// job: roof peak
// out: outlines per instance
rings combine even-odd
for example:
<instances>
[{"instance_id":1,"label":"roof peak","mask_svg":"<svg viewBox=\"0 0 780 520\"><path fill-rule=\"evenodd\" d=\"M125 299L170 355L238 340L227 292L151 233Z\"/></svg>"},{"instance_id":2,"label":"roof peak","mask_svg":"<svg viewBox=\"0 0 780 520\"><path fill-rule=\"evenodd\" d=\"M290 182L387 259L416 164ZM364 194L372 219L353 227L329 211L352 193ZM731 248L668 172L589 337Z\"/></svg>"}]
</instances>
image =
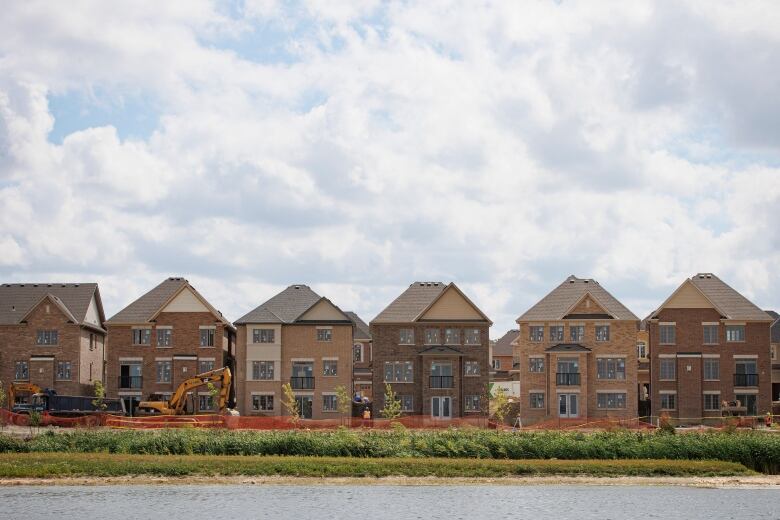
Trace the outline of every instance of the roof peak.
<instances>
[{"instance_id":1,"label":"roof peak","mask_svg":"<svg viewBox=\"0 0 780 520\"><path fill-rule=\"evenodd\" d=\"M438 287L448 285L443 282L437 281L417 281L410 284L410 288L412 286L427 287Z\"/></svg>"},{"instance_id":2,"label":"roof peak","mask_svg":"<svg viewBox=\"0 0 780 520\"><path fill-rule=\"evenodd\" d=\"M565 283L567 282L573 284L579 282L586 284L594 284L598 285L598 283L595 279L589 278L579 278L573 274L566 278L567 279L563 282Z\"/></svg>"}]
</instances>

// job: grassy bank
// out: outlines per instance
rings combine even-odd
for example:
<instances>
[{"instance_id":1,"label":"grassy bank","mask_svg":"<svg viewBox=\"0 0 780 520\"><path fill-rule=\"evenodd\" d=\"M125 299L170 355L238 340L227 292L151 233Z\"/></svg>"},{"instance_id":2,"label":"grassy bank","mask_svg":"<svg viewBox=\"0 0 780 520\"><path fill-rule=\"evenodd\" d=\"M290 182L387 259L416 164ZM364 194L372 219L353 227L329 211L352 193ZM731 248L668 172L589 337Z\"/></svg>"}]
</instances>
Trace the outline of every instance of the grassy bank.
<instances>
[{"instance_id":1,"label":"grassy bank","mask_svg":"<svg viewBox=\"0 0 780 520\"><path fill-rule=\"evenodd\" d=\"M461 458L521 460L530 459L563 459L568 460L591 459L630 459L720 460L739 463L751 469L766 473L780 473L780 436L748 432L726 433L694 433L674 435L659 433L611 432L594 433L540 432L510 433L481 430L416 431L412 430L386 431L341 430L332 432L282 431L218 431L214 430L110 431L80 430L55 434L45 434L26 440L0 435L0 453L102 453L168 455L266 455L375 458Z\"/></svg>"},{"instance_id":2,"label":"grassy bank","mask_svg":"<svg viewBox=\"0 0 780 520\"><path fill-rule=\"evenodd\" d=\"M661 476L700 477L749 475L754 473L740 464L718 461L626 460L615 461L595 460L528 460L440 459L436 458L422 459L395 458L379 459L341 457L316 458L312 457L215 456L193 455L178 456L64 453L43 454L39 453L12 454L0 454L0 478L115 477L133 475L146 475L175 477L198 476L284 476L307 477L444 477L489 478L550 475L581 475L607 477L628 476Z\"/></svg>"}]
</instances>

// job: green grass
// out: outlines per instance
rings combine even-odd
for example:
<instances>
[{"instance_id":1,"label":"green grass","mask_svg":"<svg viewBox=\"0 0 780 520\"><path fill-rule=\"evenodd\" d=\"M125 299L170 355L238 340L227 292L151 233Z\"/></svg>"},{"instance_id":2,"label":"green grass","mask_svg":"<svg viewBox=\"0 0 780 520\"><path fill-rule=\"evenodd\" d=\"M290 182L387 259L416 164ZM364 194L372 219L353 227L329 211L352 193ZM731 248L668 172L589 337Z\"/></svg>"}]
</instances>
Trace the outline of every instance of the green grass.
<instances>
[{"instance_id":1,"label":"green grass","mask_svg":"<svg viewBox=\"0 0 780 520\"><path fill-rule=\"evenodd\" d=\"M717 461L623 460L495 460L430 458L426 459L390 458L382 459L335 457L224 456L194 455L179 456L69 453L31 453L19 454L0 454L0 478L112 477L134 475L181 477L190 476L265 476L326 477L376 477L397 476L420 477L499 477L553 475L580 475L614 477L623 476L733 476L754 474L741 464Z\"/></svg>"}]
</instances>

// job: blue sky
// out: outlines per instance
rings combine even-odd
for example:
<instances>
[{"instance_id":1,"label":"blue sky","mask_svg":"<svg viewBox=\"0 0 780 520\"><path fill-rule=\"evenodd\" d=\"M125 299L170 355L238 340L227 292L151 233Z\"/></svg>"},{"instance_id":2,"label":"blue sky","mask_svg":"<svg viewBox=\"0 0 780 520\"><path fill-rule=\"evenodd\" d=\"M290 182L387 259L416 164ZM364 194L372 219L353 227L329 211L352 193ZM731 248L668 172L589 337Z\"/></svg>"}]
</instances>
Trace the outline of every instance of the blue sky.
<instances>
[{"instance_id":1,"label":"blue sky","mask_svg":"<svg viewBox=\"0 0 780 520\"><path fill-rule=\"evenodd\" d=\"M514 325L513 320L570 274L596 279L642 318L686 278L698 272L714 272L764 308L780 308L780 126L779 8L772 2L486 2L301 2L251 1L96 2L84 0L68 6L34 1L9 4L0 22L0 202L0 277L5 281L99 281L109 316L169 275L185 275L227 316L235 319L288 284L303 283L369 320L414 280L456 281L494 321L494 338Z\"/></svg>"}]
</instances>

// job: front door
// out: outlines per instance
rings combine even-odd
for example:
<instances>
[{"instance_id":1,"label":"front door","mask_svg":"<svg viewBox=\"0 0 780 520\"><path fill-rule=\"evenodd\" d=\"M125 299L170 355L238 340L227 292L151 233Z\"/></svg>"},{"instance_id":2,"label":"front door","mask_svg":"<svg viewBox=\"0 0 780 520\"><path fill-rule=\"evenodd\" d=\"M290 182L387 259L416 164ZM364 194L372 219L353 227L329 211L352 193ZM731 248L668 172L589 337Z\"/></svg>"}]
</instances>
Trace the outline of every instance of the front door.
<instances>
[{"instance_id":1,"label":"front door","mask_svg":"<svg viewBox=\"0 0 780 520\"><path fill-rule=\"evenodd\" d=\"M431 416L436 419L451 419L451 397L447 396L433 396L431 402Z\"/></svg>"},{"instance_id":2,"label":"front door","mask_svg":"<svg viewBox=\"0 0 780 520\"><path fill-rule=\"evenodd\" d=\"M300 414L301 419L311 419L313 415L312 414L312 396L296 396L296 400Z\"/></svg>"},{"instance_id":3,"label":"front door","mask_svg":"<svg viewBox=\"0 0 780 520\"><path fill-rule=\"evenodd\" d=\"M564 418L578 417L578 394L558 394L559 404L559 417Z\"/></svg>"}]
</instances>

